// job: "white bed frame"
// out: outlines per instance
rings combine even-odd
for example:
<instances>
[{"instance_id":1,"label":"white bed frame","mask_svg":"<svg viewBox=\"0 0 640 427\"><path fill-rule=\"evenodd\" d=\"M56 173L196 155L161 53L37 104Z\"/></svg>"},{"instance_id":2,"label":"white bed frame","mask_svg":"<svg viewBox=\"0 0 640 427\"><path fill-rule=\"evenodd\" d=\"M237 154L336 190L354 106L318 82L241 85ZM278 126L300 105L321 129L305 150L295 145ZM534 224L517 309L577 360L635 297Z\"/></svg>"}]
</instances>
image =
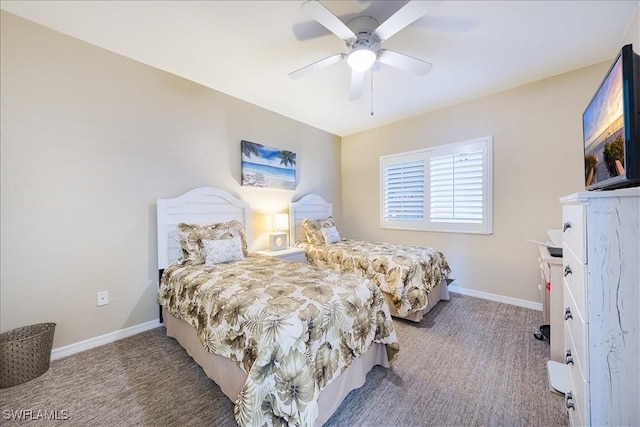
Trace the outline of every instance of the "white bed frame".
<instances>
[{"instance_id":1,"label":"white bed frame","mask_svg":"<svg viewBox=\"0 0 640 427\"><path fill-rule=\"evenodd\" d=\"M182 255L181 249L176 236L176 225L182 222L196 224L209 224L229 221L235 219L241 222L245 227L245 234L248 230L249 208L248 203L241 200L221 189L210 187L202 187L190 191L176 198L168 199L158 199L157 204L158 251L158 266L161 271ZM218 384L222 391L232 402L236 401L247 376L235 363L230 360L206 351L200 342L195 329L185 321L175 318L163 307L162 313L168 336L175 338L194 360L201 366L208 377ZM320 426L326 422L339 406L349 392L364 385L367 374L375 365L390 367L387 357L386 346L382 344L374 344L361 358L354 360L347 370L323 389L318 400L319 414L316 424Z\"/></svg>"},{"instance_id":2,"label":"white bed frame","mask_svg":"<svg viewBox=\"0 0 640 427\"><path fill-rule=\"evenodd\" d=\"M289 203L290 233L290 241L293 246L299 241L306 241L306 236L302 225L303 219L323 219L333 215L333 205L321 196L316 194L307 194L295 202ZM435 286L427 296L427 306L423 309L405 316L401 316L393 304L392 298L387 294L383 292L392 316L415 322L420 322L426 313L430 311L440 300L449 300L450 298L446 281L442 280L439 284Z\"/></svg>"}]
</instances>

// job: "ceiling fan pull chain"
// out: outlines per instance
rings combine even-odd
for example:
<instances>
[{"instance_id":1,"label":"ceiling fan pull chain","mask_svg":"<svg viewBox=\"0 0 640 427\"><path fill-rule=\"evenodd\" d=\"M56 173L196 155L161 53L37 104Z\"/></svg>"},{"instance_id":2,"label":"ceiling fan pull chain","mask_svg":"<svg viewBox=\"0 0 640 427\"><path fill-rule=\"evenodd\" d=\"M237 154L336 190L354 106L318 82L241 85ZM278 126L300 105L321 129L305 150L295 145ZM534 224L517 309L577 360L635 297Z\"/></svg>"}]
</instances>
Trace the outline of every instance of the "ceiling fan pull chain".
<instances>
[{"instance_id":1,"label":"ceiling fan pull chain","mask_svg":"<svg viewBox=\"0 0 640 427\"><path fill-rule=\"evenodd\" d=\"M373 108L373 70L370 71L371 77L370 76L371 88L371 97L370 101L371 105L371 111L370 115L372 116L374 115Z\"/></svg>"}]
</instances>

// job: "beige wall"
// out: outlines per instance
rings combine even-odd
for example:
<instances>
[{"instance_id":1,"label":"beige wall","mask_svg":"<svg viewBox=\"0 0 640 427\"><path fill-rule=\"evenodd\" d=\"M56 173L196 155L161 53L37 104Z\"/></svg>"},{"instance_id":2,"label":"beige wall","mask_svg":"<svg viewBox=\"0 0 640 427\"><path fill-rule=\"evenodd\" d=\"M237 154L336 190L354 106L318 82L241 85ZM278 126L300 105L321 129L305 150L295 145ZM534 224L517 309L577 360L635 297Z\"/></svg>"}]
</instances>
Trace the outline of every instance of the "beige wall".
<instances>
[{"instance_id":1,"label":"beige wall","mask_svg":"<svg viewBox=\"0 0 640 427\"><path fill-rule=\"evenodd\" d=\"M2 97L1 162L1 251L0 322L2 331L37 322L56 321L55 348L156 319L157 268L155 202L157 198L175 197L194 187L209 185L220 187L248 201L253 209L251 233L253 250L267 247L263 212L286 211L289 201L314 191L333 201L340 201L340 141L338 137L71 38L2 12L1 31L1 93ZM297 152L298 185L296 191L244 188L240 186L240 143L241 138ZM96 308L96 291L109 290L111 304Z\"/></svg>"},{"instance_id":2,"label":"beige wall","mask_svg":"<svg viewBox=\"0 0 640 427\"><path fill-rule=\"evenodd\" d=\"M581 114L609 64L602 64L408 119L370 131L343 138L342 148L343 200L343 222L339 224L341 232L350 237L432 246L445 252L457 279L454 286L535 302L539 302L538 248L524 239L547 240L546 229L560 227L561 211L558 200L561 196L584 189L581 123ZM379 157L387 154L471 139L488 135L493 135L494 172L493 235L480 235L384 230L379 227Z\"/></svg>"}]
</instances>

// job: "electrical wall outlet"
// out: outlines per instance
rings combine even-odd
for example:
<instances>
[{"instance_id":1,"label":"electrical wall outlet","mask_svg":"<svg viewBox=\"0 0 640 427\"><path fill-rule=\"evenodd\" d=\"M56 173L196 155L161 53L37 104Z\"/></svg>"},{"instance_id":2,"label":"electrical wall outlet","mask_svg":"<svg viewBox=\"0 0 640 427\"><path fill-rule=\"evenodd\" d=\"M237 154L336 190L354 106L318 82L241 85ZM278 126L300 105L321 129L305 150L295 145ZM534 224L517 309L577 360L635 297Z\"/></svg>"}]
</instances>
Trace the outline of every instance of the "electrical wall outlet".
<instances>
[{"instance_id":1,"label":"electrical wall outlet","mask_svg":"<svg viewBox=\"0 0 640 427\"><path fill-rule=\"evenodd\" d=\"M102 292L97 292L97 306L101 306L109 304L109 298L108 291L100 291Z\"/></svg>"}]
</instances>

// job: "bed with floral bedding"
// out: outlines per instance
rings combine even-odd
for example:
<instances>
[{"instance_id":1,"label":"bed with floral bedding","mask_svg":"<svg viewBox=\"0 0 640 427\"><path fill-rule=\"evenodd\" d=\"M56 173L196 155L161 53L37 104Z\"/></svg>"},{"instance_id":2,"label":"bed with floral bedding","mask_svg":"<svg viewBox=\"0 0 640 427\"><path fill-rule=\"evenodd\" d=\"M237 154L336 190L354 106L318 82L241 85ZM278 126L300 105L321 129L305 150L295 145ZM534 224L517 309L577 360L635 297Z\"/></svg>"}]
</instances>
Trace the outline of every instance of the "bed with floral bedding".
<instances>
[{"instance_id":1,"label":"bed with floral bedding","mask_svg":"<svg viewBox=\"0 0 640 427\"><path fill-rule=\"evenodd\" d=\"M290 204L290 213L292 234L291 239L297 247L305 248L307 260L314 265L339 271L358 274L371 280L379 286L388 302L393 316L418 322L441 300L448 300L449 296L447 286L454 278L446 258L442 252L433 248L349 239L342 238L332 217L332 205L317 195L306 195L298 201Z\"/></svg>"},{"instance_id":2,"label":"bed with floral bedding","mask_svg":"<svg viewBox=\"0 0 640 427\"><path fill-rule=\"evenodd\" d=\"M220 386L223 392L235 402L234 415L239 425L320 425L327 420L349 391L364 384L367 372L375 365L389 367L399 348L389 309L379 288L371 281L360 276L246 252L246 237L242 220L246 218L246 205L239 203L240 210L230 218L226 202L223 216L200 215L203 205L228 194L217 189L197 189L176 199L158 200L158 225L165 230L158 237L167 241L159 247L167 248L176 240L180 245L167 257L159 256L159 264L162 268L158 301L162 308L168 335L173 336ZM207 223L213 220L230 219L225 222ZM178 222L181 218L192 221L188 223Z\"/></svg>"}]
</instances>

